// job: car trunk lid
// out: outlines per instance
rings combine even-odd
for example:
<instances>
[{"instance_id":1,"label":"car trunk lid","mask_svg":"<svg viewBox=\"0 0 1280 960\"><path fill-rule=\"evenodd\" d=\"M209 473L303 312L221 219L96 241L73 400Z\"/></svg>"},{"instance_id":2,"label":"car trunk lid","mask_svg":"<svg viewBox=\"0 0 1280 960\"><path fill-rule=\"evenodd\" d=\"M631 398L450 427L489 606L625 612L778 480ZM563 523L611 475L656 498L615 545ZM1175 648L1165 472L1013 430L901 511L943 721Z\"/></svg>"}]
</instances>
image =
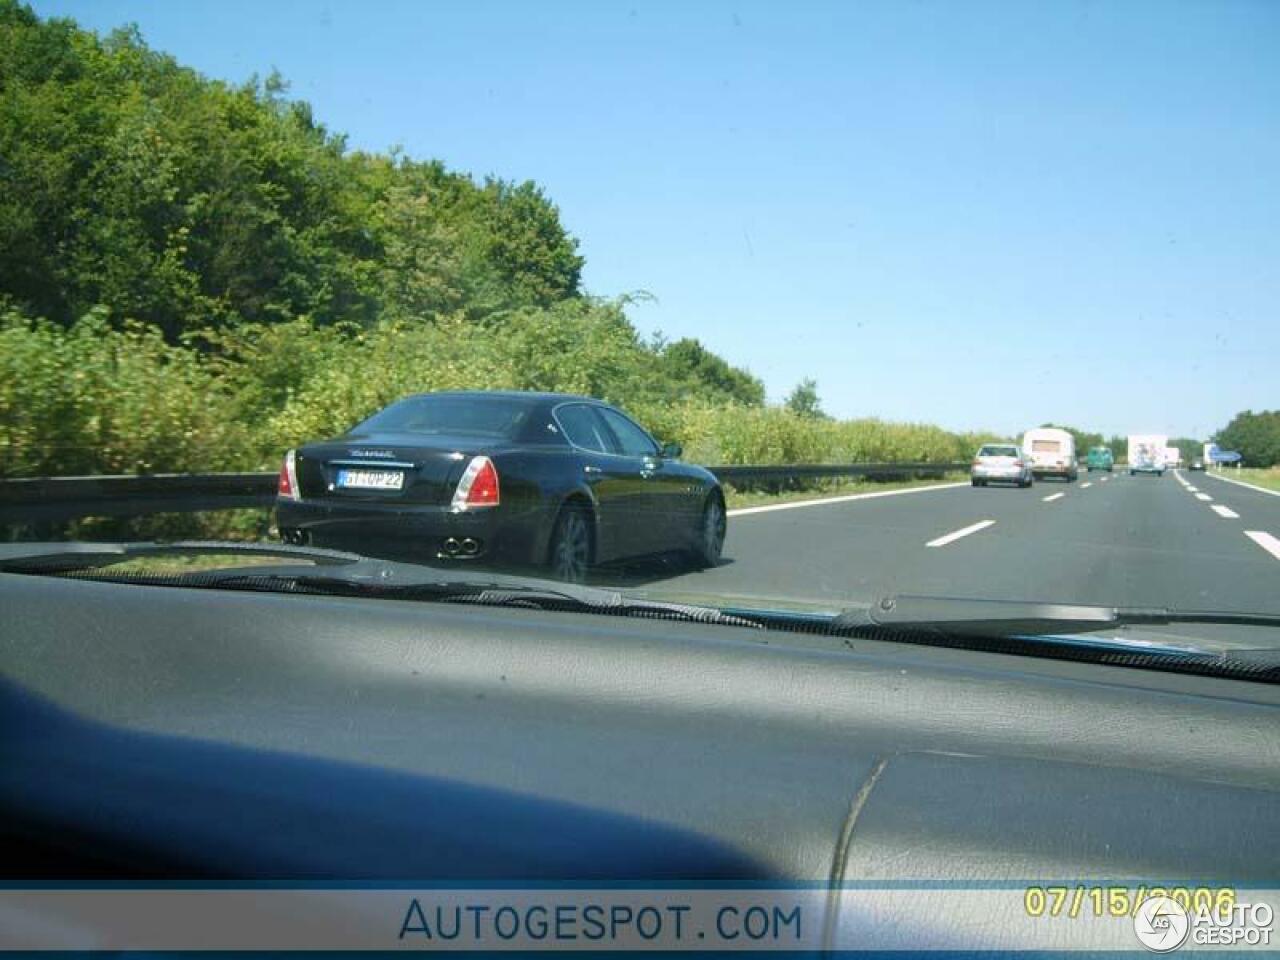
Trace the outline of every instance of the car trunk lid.
<instances>
[{"instance_id":1,"label":"car trunk lid","mask_svg":"<svg viewBox=\"0 0 1280 960\"><path fill-rule=\"evenodd\" d=\"M304 446L297 451L296 468L302 498L330 498L358 501L379 501L447 505L471 457L493 447L493 440L473 437L383 435L376 438L354 436Z\"/></svg>"}]
</instances>

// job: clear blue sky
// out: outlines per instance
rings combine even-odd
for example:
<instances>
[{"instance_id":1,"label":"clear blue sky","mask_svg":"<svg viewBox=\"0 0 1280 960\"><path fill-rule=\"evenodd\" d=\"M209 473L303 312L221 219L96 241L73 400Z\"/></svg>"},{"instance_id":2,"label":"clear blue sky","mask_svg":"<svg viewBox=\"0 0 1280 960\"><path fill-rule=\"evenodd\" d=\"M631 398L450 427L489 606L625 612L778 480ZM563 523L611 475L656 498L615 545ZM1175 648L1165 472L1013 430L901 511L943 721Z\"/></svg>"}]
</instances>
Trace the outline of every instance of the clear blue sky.
<instances>
[{"instance_id":1,"label":"clear blue sky","mask_svg":"<svg viewBox=\"0 0 1280 960\"><path fill-rule=\"evenodd\" d=\"M632 311L640 329L696 338L762 377L774 399L812 375L829 412L1011 431L1049 419L1110 432L1208 433L1242 408L1280 407L1280 3L1269 0L1074 2L835 2L828 4L720 2L280 2L276 0L36 0L42 15L68 15L98 31L136 21L149 43L210 76L236 81L277 68L323 121L361 149L402 148L474 174L538 180L558 204L586 259L585 287L598 295L645 289L659 301Z\"/></svg>"}]
</instances>

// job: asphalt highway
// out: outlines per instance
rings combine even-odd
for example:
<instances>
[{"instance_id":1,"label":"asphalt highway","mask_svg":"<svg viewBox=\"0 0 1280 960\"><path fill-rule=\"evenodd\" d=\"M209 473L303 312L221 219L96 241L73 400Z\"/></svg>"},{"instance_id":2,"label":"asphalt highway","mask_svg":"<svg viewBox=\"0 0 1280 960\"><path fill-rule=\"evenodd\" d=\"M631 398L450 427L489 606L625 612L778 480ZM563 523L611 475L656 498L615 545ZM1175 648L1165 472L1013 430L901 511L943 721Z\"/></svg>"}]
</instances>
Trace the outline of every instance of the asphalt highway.
<instances>
[{"instance_id":1,"label":"asphalt highway","mask_svg":"<svg viewBox=\"0 0 1280 960\"><path fill-rule=\"evenodd\" d=\"M731 511L722 565L708 571L651 571L634 581L690 594L832 603L903 593L1111 605L1280 613L1280 497L1223 480L1216 475L1173 471L1160 478L1118 472L1082 474L1076 483L1042 480L1029 489L953 485L812 503Z\"/></svg>"}]
</instances>

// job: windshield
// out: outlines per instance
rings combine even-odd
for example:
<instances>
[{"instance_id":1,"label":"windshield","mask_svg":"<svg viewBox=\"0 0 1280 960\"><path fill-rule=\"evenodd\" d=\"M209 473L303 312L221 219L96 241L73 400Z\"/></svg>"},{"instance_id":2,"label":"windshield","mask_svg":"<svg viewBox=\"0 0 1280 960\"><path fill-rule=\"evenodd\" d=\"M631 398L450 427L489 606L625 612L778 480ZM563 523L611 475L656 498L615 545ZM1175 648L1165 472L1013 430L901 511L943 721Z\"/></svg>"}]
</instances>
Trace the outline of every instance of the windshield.
<instances>
[{"instance_id":1,"label":"windshield","mask_svg":"<svg viewBox=\"0 0 1280 960\"><path fill-rule=\"evenodd\" d=\"M335 551L420 565L446 578L488 572L603 587L629 598L831 614L901 596L1280 614L1279 217L1280 6L1262 3L1165 5L912 3L688 4L264 4L249 24L214 1L0 0L0 533L8 543L228 541Z\"/></svg>"}]
</instances>

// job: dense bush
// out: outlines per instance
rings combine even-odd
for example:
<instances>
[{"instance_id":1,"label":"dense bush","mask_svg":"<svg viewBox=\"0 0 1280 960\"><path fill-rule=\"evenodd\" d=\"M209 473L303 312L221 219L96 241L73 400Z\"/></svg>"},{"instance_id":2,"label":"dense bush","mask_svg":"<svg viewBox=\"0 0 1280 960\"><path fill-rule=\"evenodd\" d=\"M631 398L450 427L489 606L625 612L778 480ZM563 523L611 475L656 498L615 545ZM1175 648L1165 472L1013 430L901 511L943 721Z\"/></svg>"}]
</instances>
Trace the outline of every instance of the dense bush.
<instances>
[{"instance_id":1,"label":"dense bush","mask_svg":"<svg viewBox=\"0 0 1280 960\"><path fill-rule=\"evenodd\" d=\"M907 461L941 462L967 459L984 437L953 434L933 426L865 419L846 421L812 418L785 408L738 403L663 372L664 349L642 342L618 305L579 298L544 309L527 309L507 318L499 330L455 316L427 326L389 322L372 328L319 326L308 320L242 327L209 335L185 347L167 344L158 329L131 321L115 322L103 311L92 311L68 329L9 310L0 316L0 473L7 476L270 468L282 451L306 440L338 434L392 400L414 392L450 389L550 390L599 396L627 408L663 440L680 442L690 460L717 464Z\"/></svg>"},{"instance_id":2,"label":"dense bush","mask_svg":"<svg viewBox=\"0 0 1280 960\"><path fill-rule=\"evenodd\" d=\"M236 420L231 395L194 352L167 344L157 329L132 322L113 327L102 310L89 313L69 329L44 321L31 321L10 310L0 315L0 469L7 476L100 473L162 472L172 470L214 471L241 465L250 435Z\"/></svg>"}]
</instances>

